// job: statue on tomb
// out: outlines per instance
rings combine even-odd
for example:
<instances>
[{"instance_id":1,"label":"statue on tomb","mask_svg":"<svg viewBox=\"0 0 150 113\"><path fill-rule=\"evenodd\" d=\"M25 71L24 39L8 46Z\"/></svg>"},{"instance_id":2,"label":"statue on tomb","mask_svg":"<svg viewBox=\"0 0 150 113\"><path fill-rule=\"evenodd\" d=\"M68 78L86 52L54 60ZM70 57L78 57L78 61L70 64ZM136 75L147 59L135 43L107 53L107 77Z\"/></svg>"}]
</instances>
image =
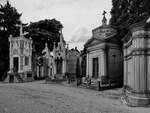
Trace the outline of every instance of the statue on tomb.
<instances>
[{"instance_id":1,"label":"statue on tomb","mask_svg":"<svg viewBox=\"0 0 150 113\"><path fill-rule=\"evenodd\" d=\"M102 15L103 15L102 23L103 27L105 25L107 25L107 20L105 16L107 12L104 10Z\"/></svg>"}]
</instances>

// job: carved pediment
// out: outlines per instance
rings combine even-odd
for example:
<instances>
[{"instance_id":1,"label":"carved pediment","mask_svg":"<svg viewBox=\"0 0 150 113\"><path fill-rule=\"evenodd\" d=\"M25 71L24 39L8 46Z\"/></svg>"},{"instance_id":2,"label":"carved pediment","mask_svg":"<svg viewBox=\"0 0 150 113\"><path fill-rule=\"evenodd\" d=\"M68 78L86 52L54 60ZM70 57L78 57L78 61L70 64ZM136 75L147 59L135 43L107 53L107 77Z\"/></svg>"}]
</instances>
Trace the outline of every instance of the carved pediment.
<instances>
[{"instance_id":1,"label":"carved pediment","mask_svg":"<svg viewBox=\"0 0 150 113\"><path fill-rule=\"evenodd\" d=\"M92 33L93 33L93 37L96 38L104 40L110 37L115 35L116 34L116 30L109 26L105 26L107 27L99 27L95 29L94 29Z\"/></svg>"},{"instance_id":2,"label":"carved pediment","mask_svg":"<svg viewBox=\"0 0 150 113\"><path fill-rule=\"evenodd\" d=\"M92 38L90 40L89 39L85 45L86 46L96 45L102 42L103 41L98 39Z\"/></svg>"},{"instance_id":3,"label":"carved pediment","mask_svg":"<svg viewBox=\"0 0 150 113\"><path fill-rule=\"evenodd\" d=\"M93 45L97 44L101 41L98 40L94 40L92 41L88 44Z\"/></svg>"},{"instance_id":4,"label":"carved pediment","mask_svg":"<svg viewBox=\"0 0 150 113\"><path fill-rule=\"evenodd\" d=\"M18 50L16 49L13 50L13 55L17 55L18 54Z\"/></svg>"}]
</instances>

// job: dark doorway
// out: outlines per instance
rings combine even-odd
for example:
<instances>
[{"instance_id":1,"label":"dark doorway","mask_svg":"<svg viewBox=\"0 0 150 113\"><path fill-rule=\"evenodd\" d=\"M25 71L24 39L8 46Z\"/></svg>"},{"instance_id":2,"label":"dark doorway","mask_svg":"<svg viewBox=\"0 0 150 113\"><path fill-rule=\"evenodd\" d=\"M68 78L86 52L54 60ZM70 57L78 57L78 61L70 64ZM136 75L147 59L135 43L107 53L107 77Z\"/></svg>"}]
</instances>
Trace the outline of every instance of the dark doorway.
<instances>
[{"instance_id":1,"label":"dark doorway","mask_svg":"<svg viewBox=\"0 0 150 113\"><path fill-rule=\"evenodd\" d=\"M56 65L57 67L56 66L57 74L62 74L62 60L63 62L62 58L56 60Z\"/></svg>"},{"instance_id":2,"label":"dark doorway","mask_svg":"<svg viewBox=\"0 0 150 113\"><path fill-rule=\"evenodd\" d=\"M93 58L93 76L91 77L96 78L98 78L98 72L99 74L98 67L99 67L98 64L98 58Z\"/></svg>"},{"instance_id":3,"label":"dark doorway","mask_svg":"<svg viewBox=\"0 0 150 113\"><path fill-rule=\"evenodd\" d=\"M9 78L9 82L12 83L14 82L14 75L10 75Z\"/></svg>"},{"instance_id":4,"label":"dark doorway","mask_svg":"<svg viewBox=\"0 0 150 113\"><path fill-rule=\"evenodd\" d=\"M13 64L14 72L18 72L18 67L19 69L18 65L19 67L19 58L18 57L14 57L13 60Z\"/></svg>"}]
</instances>

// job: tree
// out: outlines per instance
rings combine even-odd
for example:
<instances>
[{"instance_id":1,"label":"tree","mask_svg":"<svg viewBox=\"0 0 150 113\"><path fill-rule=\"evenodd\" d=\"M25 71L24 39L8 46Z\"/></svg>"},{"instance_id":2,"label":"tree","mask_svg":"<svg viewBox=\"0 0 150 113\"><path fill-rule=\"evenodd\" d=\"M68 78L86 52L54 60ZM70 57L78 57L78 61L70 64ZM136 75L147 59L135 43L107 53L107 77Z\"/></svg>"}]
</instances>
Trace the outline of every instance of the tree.
<instances>
[{"instance_id":1,"label":"tree","mask_svg":"<svg viewBox=\"0 0 150 113\"><path fill-rule=\"evenodd\" d=\"M41 53L44 48L45 44L46 41L48 44L48 46L51 51L53 50L53 45L55 41L57 45L58 41L59 42L60 31L63 27L61 23L58 21L54 19L44 19L46 20L41 20L37 22L30 23L29 27L28 25L27 28L28 33L29 31L28 37L31 37L33 40L33 44L34 42L36 52Z\"/></svg>"},{"instance_id":2,"label":"tree","mask_svg":"<svg viewBox=\"0 0 150 113\"><path fill-rule=\"evenodd\" d=\"M9 62L9 47L8 38L10 34L14 36L17 36L19 33L19 29L16 25L21 23L20 18L21 14L19 14L15 8L11 6L11 5L7 0L6 4L2 5L0 5L0 13L1 11L0 16L0 76L1 74L0 79L2 79L2 77L3 73L7 70L9 65L8 66Z\"/></svg>"},{"instance_id":3,"label":"tree","mask_svg":"<svg viewBox=\"0 0 150 113\"><path fill-rule=\"evenodd\" d=\"M113 25L117 26L119 30L120 36L123 37L127 32L127 27L128 27L132 24L142 21L145 19L147 19L150 15L150 1L148 0L112 0L112 4L113 6L111 10L111 16L112 16L110 20L110 24Z\"/></svg>"}]
</instances>

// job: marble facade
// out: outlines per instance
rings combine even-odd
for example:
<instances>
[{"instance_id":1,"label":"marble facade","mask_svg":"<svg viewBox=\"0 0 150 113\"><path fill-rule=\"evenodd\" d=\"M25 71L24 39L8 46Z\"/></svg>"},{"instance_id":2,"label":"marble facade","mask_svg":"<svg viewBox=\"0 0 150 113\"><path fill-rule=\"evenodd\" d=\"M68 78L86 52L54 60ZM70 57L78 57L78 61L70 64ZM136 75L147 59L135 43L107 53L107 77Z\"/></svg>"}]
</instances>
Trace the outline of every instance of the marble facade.
<instances>
[{"instance_id":1,"label":"marble facade","mask_svg":"<svg viewBox=\"0 0 150 113\"><path fill-rule=\"evenodd\" d=\"M123 66L122 61L122 51L121 44L117 35L117 32L114 26L107 25L107 20L104 15L101 26L93 30L92 31L92 38L87 41L85 45L84 45L87 50L86 60L86 77L88 77L92 79L96 79L97 81L101 81L102 84L105 81L110 81L108 82L115 81L116 85L118 83L116 82L122 81L122 76L123 78L122 71Z\"/></svg>"},{"instance_id":2,"label":"marble facade","mask_svg":"<svg viewBox=\"0 0 150 113\"><path fill-rule=\"evenodd\" d=\"M42 52L43 55L44 53L43 58L43 67L42 65L43 69L43 73L42 76L43 74L46 78L47 79L48 78L53 79L54 77L54 63L52 51L51 53L48 48L48 44L46 43L45 42L45 47L43 51ZM38 75L38 70L37 73Z\"/></svg>"},{"instance_id":3,"label":"marble facade","mask_svg":"<svg viewBox=\"0 0 150 113\"><path fill-rule=\"evenodd\" d=\"M8 75L5 81L10 82L16 82L25 81L30 79L30 81L33 77L32 70L32 40L30 39L25 38L23 33L22 26L20 28L20 36L16 37L14 37L10 36L9 38L10 46L9 50L10 54L9 53L10 57L10 63Z\"/></svg>"},{"instance_id":4,"label":"marble facade","mask_svg":"<svg viewBox=\"0 0 150 113\"><path fill-rule=\"evenodd\" d=\"M66 44L63 37L62 31L61 30L60 37L60 43L59 41L57 48L54 42L53 54L53 58L54 62L53 60L54 64L54 77L57 78L61 79L65 76L66 70L66 64L67 60L66 57L67 51Z\"/></svg>"},{"instance_id":5,"label":"marble facade","mask_svg":"<svg viewBox=\"0 0 150 113\"><path fill-rule=\"evenodd\" d=\"M150 65L150 55L149 57L150 51L150 23L146 22L140 22L130 26L129 31L129 32L125 37L123 40L124 44L123 46L124 50L124 95L122 99L125 103L131 106L142 106L149 105L150 103L150 96L149 98L150 92L150 69L149 71Z\"/></svg>"},{"instance_id":6,"label":"marble facade","mask_svg":"<svg viewBox=\"0 0 150 113\"><path fill-rule=\"evenodd\" d=\"M48 79L52 80L56 79L55 80L59 79L62 80L66 78L67 77L71 78L75 78L76 76L76 68L77 58L81 57L80 56L80 52L76 49L78 48L73 49L69 49L68 47L68 43L66 46L66 43L63 37L62 32L60 32L60 41L58 43L57 48L54 42L54 45L53 50L51 53L49 50L46 43L45 48L42 53L44 53L44 56L42 56L43 60L43 67L42 65L44 72L43 70L44 75L48 77Z\"/></svg>"},{"instance_id":7,"label":"marble facade","mask_svg":"<svg viewBox=\"0 0 150 113\"><path fill-rule=\"evenodd\" d=\"M66 54L67 58L67 62L66 69L67 67L66 73L70 79L72 81L74 81L76 79L76 75L77 71L76 73L77 69L77 59L80 58L80 53L77 49L77 47L76 47L74 48L73 48L67 51L67 56Z\"/></svg>"}]
</instances>

